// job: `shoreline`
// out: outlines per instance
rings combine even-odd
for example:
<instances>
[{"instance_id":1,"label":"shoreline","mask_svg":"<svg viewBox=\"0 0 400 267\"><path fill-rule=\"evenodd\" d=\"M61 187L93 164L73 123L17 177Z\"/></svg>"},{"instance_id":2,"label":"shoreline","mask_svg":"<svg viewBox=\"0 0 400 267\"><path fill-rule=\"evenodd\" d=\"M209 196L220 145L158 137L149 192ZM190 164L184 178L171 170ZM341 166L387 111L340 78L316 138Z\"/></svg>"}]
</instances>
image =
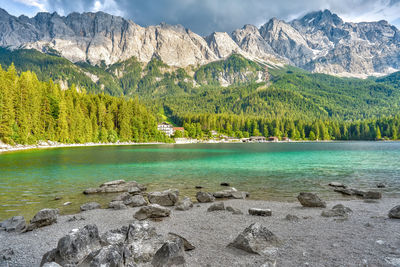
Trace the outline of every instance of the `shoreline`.
<instances>
[{"instance_id":1,"label":"shoreline","mask_svg":"<svg viewBox=\"0 0 400 267\"><path fill-rule=\"evenodd\" d=\"M161 220L148 220L151 226L155 227L156 232L166 237L169 232L174 232L188 239L196 248L192 251L184 253L187 266L276 266L274 265L262 265L269 262L271 258L226 247L230 242L250 224L257 222L265 226L279 238L282 242L273 256L278 266L399 266L400 260L400 254L397 231L400 224L400 220L388 218L387 213L394 206L399 204L399 198L384 198L378 201L368 203L362 200L334 201L327 201L327 208L304 208L297 202L290 203L273 201L241 200L223 200L225 206L231 206L242 211L243 215L235 215L225 210L221 211L208 212L207 208L214 203L194 203L194 207L187 211L178 211L170 206L171 215ZM135 221L133 215L140 208L129 208L124 210L98 209L83 212L73 215L60 215L57 223L22 234L0 231L0 244L6 244L3 248L10 248L15 252L10 261L2 262L7 266L38 266L44 253L56 247L59 239L73 229L77 229L89 224L97 224L100 234L125 226ZM328 210L337 204L343 204L352 210L347 219L321 217L321 212ZM266 217L252 216L246 211L250 208L267 208L272 210L272 216ZM294 221L286 219L287 214L297 216L298 220ZM74 216L79 219L71 221Z\"/></svg>"},{"instance_id":2,"label":"shoreline","mask_svg":"<svg viewBox=\"0 0 400 267\"><path fill-rule=\"evenodd\" d=\"M41 142L37 144L33 145L23 145L19 144L14 146L6 144L0 142L0 154L10 153L14 152L23 151L45 149L62 148L85 147L108 146L123 146L146 145L177 145L200 144L262 144L266 143L270 144L279 143L324 143L347 142L396 142L396 140L381 141L371 140L324 140L316 141L318 140L309 141L311 140L292 141L250 142L231 142L223 140L206 140L204 141L190 138L188 142L167 143L159 142L154 142L142 143L128 142L106 143L79 143L67 144L49 141L45 142Z\"/></svg>"}]
</instances>

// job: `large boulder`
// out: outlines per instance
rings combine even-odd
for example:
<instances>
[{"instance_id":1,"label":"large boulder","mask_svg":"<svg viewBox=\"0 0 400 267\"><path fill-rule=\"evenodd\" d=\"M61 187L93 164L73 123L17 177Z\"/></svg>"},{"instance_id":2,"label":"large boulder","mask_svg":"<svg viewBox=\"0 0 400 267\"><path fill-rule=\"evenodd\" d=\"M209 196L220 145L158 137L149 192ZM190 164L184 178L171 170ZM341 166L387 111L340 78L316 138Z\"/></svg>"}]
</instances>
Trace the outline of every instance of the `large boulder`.
<instances>
[{"instance_id":1,"label":"large boulder","mask_svg":"<svg viewBox=\"0 0 400 267\"><path fill-rule=\"evenodd\" d=\"M150 205L142 207L135 213L134 218L136 218L138 220L144 220L148 218L157 218L166 217L170 215L170 211L168 208L161 206L157 204L150 204Z\"/></svg>"},{"instance_id":2,"label":"large boulder","mask_svg":"<svg viewBox=\"0 0 400 267\"><path fill-rule=\"evenodd\" d=\"M133 207L137 207L144 206L148 204L144 197L141 195L134 195L133 197L132 195L131 201L132 201L130 205L129 206Z\"/></svg>"},{"instance_id":3,"label":"large boulder","mask_svg":"<svg viewBox=\"0 0 400 267\"><path fill-rule=\"evenodd\" d=\"M215 201L215 197L210 193L206 192L199 192L196 194L196 198L198 202L203 203L213 202Z\"/></svg>"},{"instance_id":4,"label":"large boulder","mask_svg":"<svg viewBox=\"0 0 400 267\"><path fill-rule=\"evenodd\" d=\"M84 266L114 266L116 267L121 266L125 266L124 263L124 247L122 243L118 244L115 244L102 247L102 248L91 253L88 256L85 260L81 265Z\"/></svg>"},{"instance_id":5,"label":"large boulder","mask_svg":"<svg viewBox=\"0 0 400 267\"><path fill-rule=\"evenodd\" d=\"M193 207L193 204L190 198L188 197L184 197L183 199L179 200L176 204L176 210L179 210L184 211L188 210Z\"/></svg>"},{"instance_id":6,"label":"large boulder","mask_svg":"<svg viewBox=\"0 0 400 267\"><path fill-rule=\"evenodd\" d=\"M184 266L186 261L185 262L184 251L184 245L182 239L177 238L173 240L169 240L164 243L160 249L158 249L154 256L152 261L152 265L155 267L178 266Z\"/></svg>"},{"instance_id":7,"label":"large boulder","mask_svg":"<svg viewBox=\"0 0 400 267\"><path fill-rule=\"evenodd\" d=\"M316 194L310 193L305 193L303 192L299 194L297 198L303 207L315 207L326 208L326 203L319 198Z\"/></svg>"},{"instance_id":8,"label":"large boulder","mask_svg":"<svg viewBox=\"0 0 400 267\"><path fill-rule=\"evenodd\" d=\"M25 219L23 216L14 216L4 221L0 222L0 230L4 230L8 232L14 231L18 232L22 232L26 227L26 224Z\"/></svg>"},{"instance_id":9,"label":"large boulder","mask_svg":"<svg viewBox=\"0 0 400 267\"><path fill-rule=\"evenodd\" d=\"M50 225L57 222L57 218L59 214L59 210L57 209L42 209L30 220L30 224L27 226L26 231L30 231L38 228Z\"/></svg>"},{"instance_id":10,"label":"large boulder","mask_svg":"<svg viewBox=\"0 0 400 267\"><path fill-rule=\"evenodd\" d=\"M184 249L185 251L189 251L195 249L195 246L191 244L188 240L180 235L170 232L168 234L168 239L170 240L174 240L178 238L182 240L183 241Z\"/></svg>"},{"instance_id":11,"label":"large boulder","mask_svg":"<svg viewBox=\"0 0 400 267\"><path fill-rule=\"evenodd\" d=\"M101 205L99 203L95 202L90 202L86 203L80 206L80 210L82 211L86 211L96 209L100 209L101 207Z\"/></svg>"},{"instance_id":12,"label":"large boulder","mask_svg":"<svg viewBox=\"0 0 400 267\"><path fill-rule=\"evenodd\" d=\"M100 249L101 245L98 229L96 225L87 225L82 228L73 230L59 240L58 243L57 248L50 251L45 254L42 259L41 266L47 262L55 262L63 266L68 265L74 266L82 263L86 259L88 255Z\"/></svg>"},{"instance_id":13,"label":"large boulder","mask_svg":"<svg viewBox=\"0 0 400 267\"><path fill-rule=\"evenodd\" d=\"M258 254L262 255L263 254L270 249L279 246L281 241L279 240L277 236L270 231L259 223L254 223L249 226L241 233L239 234L233 242L227 246L232 247L246 251L250 253Z\"/></svg>"},{"instance_id":14,"label":"large boulder","mask_svg":"<svg viewBox=\"0 0 400 267\"><path fill-rule=\"evenodd\" d=\"M126 182L125 180L114 180L116 181L112 181L101 184L98 188L90 188L86 189L83 193L86 194L107 193L113 193L126 192L131 191L132 193L137 189L134 189L135 187L140 189L140 190L145 192L146 188L145 186L140 184L135 181L130 181Z\"/></svg>"},{"instance_id":15,"label":"large boulder","mask_svg":"<svg viewBox=\"0 0 400 267\"><path fill-rule=\"evenodd\" d=\"M173 190L171 189L160 192L152 192L148 193L148 199L151 204L157 204L163 206L174 206L178 201L179 195L179 191L176 189Z\"/></svg>"},{"instance_id":16,"label":"large boulder","mask_svg":"<svg viewBox=\"0 0 400 267\"><path fill-rule=\"evenodd\" d=\"M121 205L121 203L126 206L135 207L137 207L147 205L146 201L142 195L132 195L126 192L114 197L108 206L111 208L117 209L121 209L125 208Z\"/></svg>"},{"instance_id":17,"label":"large boulder","mask_svg":"<svg viewBox=\"0 0 400 267\"><path fill-rule=\"evenodd\" d=\"M388 214L389 218L396 219L400 219L400 205L396 206L390 210Z\"/></svg>"}]
</instances>

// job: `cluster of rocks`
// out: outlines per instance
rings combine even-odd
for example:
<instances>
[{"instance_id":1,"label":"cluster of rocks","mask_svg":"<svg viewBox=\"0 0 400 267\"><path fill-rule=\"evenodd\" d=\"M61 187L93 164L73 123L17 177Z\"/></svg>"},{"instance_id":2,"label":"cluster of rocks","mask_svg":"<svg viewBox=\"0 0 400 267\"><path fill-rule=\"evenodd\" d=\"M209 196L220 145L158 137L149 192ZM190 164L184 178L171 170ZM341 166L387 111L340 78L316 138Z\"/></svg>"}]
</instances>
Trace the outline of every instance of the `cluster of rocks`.
<instances>
[{"instance_id":1,"label":"cluster of rocks","mask_svg":"<svg viewBox=\"0 0 400 267\"><path fill-rule=\"evenodd\" d=\"M125 180L114 180L116 181L112 181L101 184L98 188L90 188L86 189L83 193L86 194L107 193L113 193L128 192L130 193L139 192L139 193L146 190L146 188L144 185L140 184L135 181L130 181L126 182Z\"/></svg>"},{"instance_id":2,"label":"cluster of rocks","mask_svg":"<svg viewBox=\"0 0 400 267\"><path fill-rule=\"evenodd\" d=\"M332 182L328 184L330 185L329 186L333 187L335 192L341 193L341 194L349 196L355 196L360 197L367 200L376 199L381 199L382 197L382 193L377 191L364 191L357 189L351 188L347 188L347 186L341 183L337 182ZM385 186L383 183L379 183L378 185L377 183L377 188L385 188Z\"/></svg>"},{"instance_id":3,"label":"cluster of rocks","mask_svg":"<svg viewBox=\"0 0 400 267\"><path fill-rule=\"evenodd\" d=\"M148 222L135 221L135 222L122 228L108 231L100 235L96 225L87 225L79 229L75 229L63 237L59 240L56 248L48 252L42 257L41 266L48 264L57 264L63 266L140 266L143 264L150 264L153 266L168 266L185 264L185 250L191 250L195 248L189 241L177 234L171 233L165 238L157 233L154 227L151 227Z\"/></svg>"}]
</instances>

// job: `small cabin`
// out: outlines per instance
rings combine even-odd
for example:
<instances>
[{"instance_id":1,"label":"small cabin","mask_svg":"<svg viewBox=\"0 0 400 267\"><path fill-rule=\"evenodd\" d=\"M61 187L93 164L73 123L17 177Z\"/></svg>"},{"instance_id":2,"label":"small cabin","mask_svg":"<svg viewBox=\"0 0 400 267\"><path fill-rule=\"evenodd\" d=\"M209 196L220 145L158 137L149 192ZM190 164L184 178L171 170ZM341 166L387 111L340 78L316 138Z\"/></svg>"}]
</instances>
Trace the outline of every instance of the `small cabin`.
<instances>
[{"instance_id":1,"label":"small cabin","mask_svg":"<svg viewBox=\"0 0 400 267\"><path fill-rule=\"evenodd\" d=\"M249 138L250 142L256 142L260 143L262 142L266 142L266 138L263 136L252 136Z\"/></svg>"},{"instance_id":2,"label":"small cabin","mask_svg":"<svg viewBox=\"0 0 400 267\"><path fill-rule=\"evenodd\" d=\"M268 139L269 142L278 142L279 140L279 138L274 136L270 136Z\"/></svg>"},{"instance_id":3,"label":"small cabin","mask_svg":"<svg viewBox=\"0 0 400 267\"><path fill-rule=\"evenodd\" d=\"M292 140L287 137L284 137L283 136L282 141L286 142L290 142Z\"/></svg>"}]
</instances>

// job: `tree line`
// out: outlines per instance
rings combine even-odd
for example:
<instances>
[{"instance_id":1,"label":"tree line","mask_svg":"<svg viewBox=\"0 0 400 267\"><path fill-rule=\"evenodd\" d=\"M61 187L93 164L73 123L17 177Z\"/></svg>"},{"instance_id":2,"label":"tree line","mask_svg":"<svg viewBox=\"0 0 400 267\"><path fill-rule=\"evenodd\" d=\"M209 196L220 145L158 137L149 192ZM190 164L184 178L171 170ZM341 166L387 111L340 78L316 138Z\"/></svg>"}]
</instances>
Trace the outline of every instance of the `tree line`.
<instances>
[{"instance_id":1,"label":"tree line","mask_svg":"<svg viewBox=\"0 0 400 267\"><path fill-rule=\"evenodd\" d=\"M6 70L0 69L0 141L9 144L33 144L39 141L51 140L66 143L107 142L127 141L142 142L170 142L171 140L162 133L157 130L157 122L154 116L135 98L128 99L121 97L115 97L103 94L88 94L82 89L78 89L73 85L67 90L61 90L60 86L51 81L45 82L39 81L35 74L29 71L23 72L18 75L13 64Z\"/></svg>"}]
</instances>

